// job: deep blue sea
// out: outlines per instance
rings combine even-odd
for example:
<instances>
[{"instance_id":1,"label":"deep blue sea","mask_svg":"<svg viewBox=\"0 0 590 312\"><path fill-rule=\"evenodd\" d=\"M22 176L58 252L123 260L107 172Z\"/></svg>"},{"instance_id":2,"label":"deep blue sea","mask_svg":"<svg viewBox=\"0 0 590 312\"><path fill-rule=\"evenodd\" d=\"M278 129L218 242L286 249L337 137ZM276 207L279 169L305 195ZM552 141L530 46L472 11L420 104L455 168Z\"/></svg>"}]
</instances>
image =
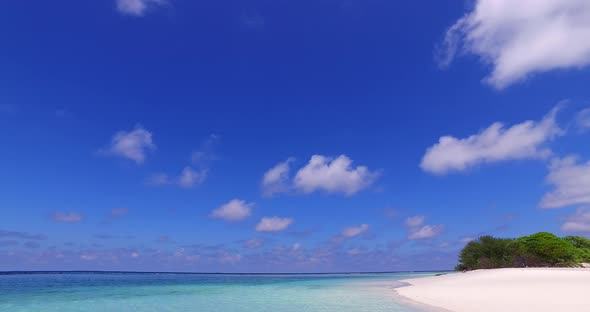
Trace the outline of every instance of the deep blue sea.
<instances>
[{"instance_id":1,"label":"deep blue sea","mask_svg":"<svg viewBox=\"0 0 590 312\"><path fill-rule=\"evenodd\" d=\"M323 275L251 275L140 273L53 273L49 274L18 274L0 275L0 311L18 312L23 311L111 311L115 312L148 311L249 312L260 311L269 312L274 311L295 312L404 311L410 312L423 311L420 307L405 302L395 295L393 288L400 285L398 280L420 276L431 275L435 273L338 274Z\"/></svg>"}]
</instances>

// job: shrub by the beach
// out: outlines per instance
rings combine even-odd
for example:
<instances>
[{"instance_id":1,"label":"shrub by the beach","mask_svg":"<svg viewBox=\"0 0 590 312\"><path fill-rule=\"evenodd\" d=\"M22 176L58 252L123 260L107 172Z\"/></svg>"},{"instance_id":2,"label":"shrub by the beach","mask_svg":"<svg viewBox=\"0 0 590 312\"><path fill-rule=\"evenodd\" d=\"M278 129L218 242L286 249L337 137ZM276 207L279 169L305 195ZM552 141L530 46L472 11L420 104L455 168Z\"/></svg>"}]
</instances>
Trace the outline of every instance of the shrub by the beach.
<instances>
[{"instance_id":1,"label":"shrub by the beach","mask_svg":"<svg viewBox=\"0 0 590 312\"><path fill-rule=\"evenodd\" d=\"M523 259L525 264L531 266L554 266L558 265L565 266L569 266L575 263L577 251L574 244L553 234L545 232L541 232L528 236L521 237L516 239L508 246L511 254L519 259Z\"/></svg>"},{"instance_id":2,"label":"shrub by the beach","mask_svg":"<svg viewBox=\"0 0 590 312\"><path fill-rule=\"evenodd\" d=\"M569 236L562 238L547 232L542 232L514 239L507 239L495 238L491 236L483 236L476 240L468 243L460 253L459 262L455 269L460 270L486 269L495 268L527 266L535 267L542 266L575 266L583 262L590 262L590 240L586 238L577 236Z\"/></svg>"},{"instance_id":3,"label":"shrub by the beach","mask_svg":"<svg viewBox=\"0 0 590 312\"><path fill-rule=\"evenodd\" d=\"M576 236L567 236L563 238L572 243L576 248L576 262L579 263L585 262L586 263L590 263L590 239L584 237Z\"/></svg>"},{"instance_id":4,"label":"shrub by the beach","mask_svg":"<svg viewBox=\"0 0 590 312\"><path fill-rule=\"evenodd\" d=\"M590 249L590 239L584 237L578 236L565 236L564 239L574 244L576 248L586 248Z\"/></svg>"},{"instance_id":5,"label":"shrub by the beach","mask_svg":"<svg viewBox=\"0 0 590 312\"><path fill-rule=\"evenodd\" d=\"M460 264L455 268L458 270L463 270L480 269L506 267L511 266L511 256L508 251L507 245L511 242L511 239L501 239L490 236L482 236L479 239L469 242L462 251L460 255Z\"/></svg>"}]
</instances>

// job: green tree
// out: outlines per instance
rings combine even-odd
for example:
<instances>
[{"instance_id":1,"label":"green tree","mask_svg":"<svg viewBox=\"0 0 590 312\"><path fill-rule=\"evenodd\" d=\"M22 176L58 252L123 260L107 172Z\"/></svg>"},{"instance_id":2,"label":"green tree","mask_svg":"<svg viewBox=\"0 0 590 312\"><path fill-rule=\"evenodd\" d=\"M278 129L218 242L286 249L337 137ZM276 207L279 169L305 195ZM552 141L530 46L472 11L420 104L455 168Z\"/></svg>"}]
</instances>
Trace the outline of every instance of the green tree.
<instances>
[{"instance_id":1,"label":"green tree","mask_svg":"<svg viewBox=\"0 0 590 312\"><path fill-rule=\"evenodd\" d=\"M554 266L559 265L566 266L575 263L576 257L576 248L574 244L553 234L545 232L540 232L532 235L521 237L515 240L508 246L512 255L524 259L526 264L530 266Z\"/></svg>"},{"instance_id":2,"label":"green tree","mask_svg":"<svg viewBox=\"0 0 590 312\"><path fill-rule=\"evenodd\" d=\"M584 237L576 236L568 236L564 237L564 239L572 243L576 248L576 262L579 263L586 262L590 262L590 239Z\"/></svg>"},{"instance_id":3,"label":"green tree","mask_svg":"<svg viewBox=\"0 0 590 312\"><path fill-rule=\"evenodd\" d=\"M487 269L492 268L512 267L524 265L533 267L538 266L576 266L583 262L590 262L590 239L578 236L569 236L562 238L547 232L540 232L529 236L525 236L515 239L507 239L495 238L491 236L483 236L476 240L468 243L463 249L459 256L459 263L455 269L460 270Z\"/></svg>"},{"instance_id":4,"label":"green tree","mask_svg":"<svg viewBox=\"0 0 590 312\"><path fill-rule=\"evenodd\" d=\"M511 265L511 255L508 253L507 244L512 240L508 239L501 239L490 236L483 236L476 240L469 242L461 252L459 261L460 263L457 269L466 270L507 267Z\"/></svg>"}]
</instances>

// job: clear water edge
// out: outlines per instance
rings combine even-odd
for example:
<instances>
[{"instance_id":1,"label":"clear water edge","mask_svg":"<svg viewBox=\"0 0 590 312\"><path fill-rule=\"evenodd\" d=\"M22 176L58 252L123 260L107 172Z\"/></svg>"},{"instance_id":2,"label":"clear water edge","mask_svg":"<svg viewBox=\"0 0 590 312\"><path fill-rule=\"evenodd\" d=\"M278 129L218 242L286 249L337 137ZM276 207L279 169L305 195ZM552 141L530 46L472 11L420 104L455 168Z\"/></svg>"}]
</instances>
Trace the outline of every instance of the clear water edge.
<instances>
[{"instance_id":1,"label":"clear water edge","mask_svg":"<svg viewBox=\"0 0 590 312\"><path fill-rule=\"evenodd\" d=\"M436 274L430 273L339 274L327 275L210 275L188 274L96 273L28 274L0 275L0 311L22 312L27 311L125 311L167 311L232 312L259 311L310 312L395 311L406 312L433 311L429 308L404 299L397 295L393 288L402 285L399 280Z\"/></svg>"}]
</instances>

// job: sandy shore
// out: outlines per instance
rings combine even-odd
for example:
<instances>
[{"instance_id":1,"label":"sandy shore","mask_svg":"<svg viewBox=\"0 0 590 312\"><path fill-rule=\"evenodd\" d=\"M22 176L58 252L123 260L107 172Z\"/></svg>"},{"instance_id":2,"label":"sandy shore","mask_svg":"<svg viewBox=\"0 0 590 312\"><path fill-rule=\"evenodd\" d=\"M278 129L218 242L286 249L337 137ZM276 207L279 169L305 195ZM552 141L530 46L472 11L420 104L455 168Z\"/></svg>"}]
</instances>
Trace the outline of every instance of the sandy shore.
<instances>
[{"instance_id":1,"label":"sandy shore","mask_svg":"<svg viewBox=\"0 0 590 312\"><path fill-rule=\"evenodd\" d=\"M524 268L522 269L507 269L481 270L464 273L454 273L446 275L403 280L412 285L395 289L400 295L414 301L456 312L526 311L543 312L567 311L572 312L590 312L590 269Z\"/></svg>"}]
</instances>

